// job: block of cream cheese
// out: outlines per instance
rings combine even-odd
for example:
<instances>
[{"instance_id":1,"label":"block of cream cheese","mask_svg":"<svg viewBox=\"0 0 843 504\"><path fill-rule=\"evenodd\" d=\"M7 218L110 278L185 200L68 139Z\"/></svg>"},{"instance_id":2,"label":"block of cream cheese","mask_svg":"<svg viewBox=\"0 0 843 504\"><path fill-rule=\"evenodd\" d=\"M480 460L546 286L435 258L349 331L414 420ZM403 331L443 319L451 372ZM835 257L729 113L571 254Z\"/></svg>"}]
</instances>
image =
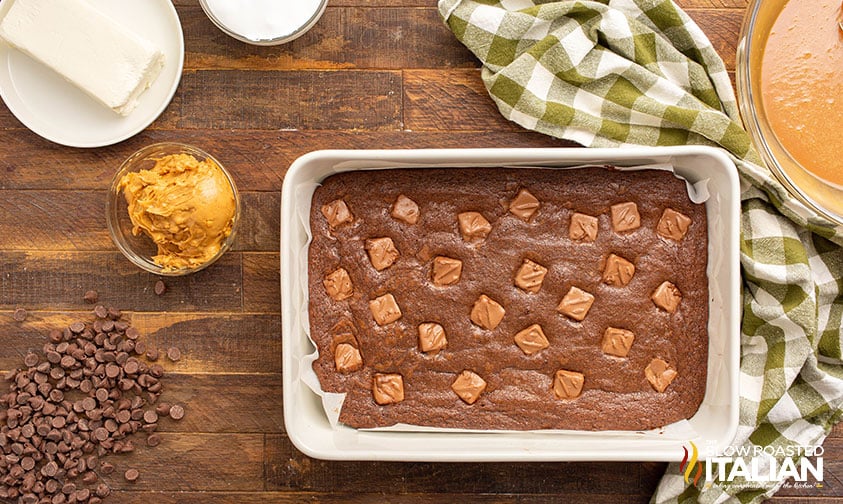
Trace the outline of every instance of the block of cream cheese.
<instances>
[{"instance_id":1,"label":"block of cream cheese","mask_svg":"<svg viewBox=\"0 0 843 504\"><path fill-rule=\"evenodd\" d=\"M84 0L4 0L13 3L0 23L0 37L8 43L54 70L67 80L120 115L129 115L135 108L142 93L152 85L164 66L164 53L149 41L130 31L102 13Z\"/></svg>"}]
</instances>

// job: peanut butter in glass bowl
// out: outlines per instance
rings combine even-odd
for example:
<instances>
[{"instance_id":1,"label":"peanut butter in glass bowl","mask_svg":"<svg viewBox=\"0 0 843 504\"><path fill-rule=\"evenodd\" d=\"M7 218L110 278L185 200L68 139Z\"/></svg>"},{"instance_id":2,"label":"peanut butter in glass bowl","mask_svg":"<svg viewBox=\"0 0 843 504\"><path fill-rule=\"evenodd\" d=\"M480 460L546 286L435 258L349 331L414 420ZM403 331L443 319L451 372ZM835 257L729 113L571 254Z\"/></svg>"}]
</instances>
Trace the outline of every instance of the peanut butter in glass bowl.
<instances>
[{"instance_id":1,"label":"peanut butter in glass bowl","mask_svg":"<svg viewBox=\"0 0 843 504\"><path fill-rule=\"evenodd\" d=\"M107 217L109 230L115 243L131 262L147 271L161 275L182 275L198 271L210 265L225 253L233 242L240 213L240 199L235 185L230 175L216 159L198 148L178 143L162 143L148 146L135 153L124 162L113 179L107 205Z\"/></svg>"}]
</instances>

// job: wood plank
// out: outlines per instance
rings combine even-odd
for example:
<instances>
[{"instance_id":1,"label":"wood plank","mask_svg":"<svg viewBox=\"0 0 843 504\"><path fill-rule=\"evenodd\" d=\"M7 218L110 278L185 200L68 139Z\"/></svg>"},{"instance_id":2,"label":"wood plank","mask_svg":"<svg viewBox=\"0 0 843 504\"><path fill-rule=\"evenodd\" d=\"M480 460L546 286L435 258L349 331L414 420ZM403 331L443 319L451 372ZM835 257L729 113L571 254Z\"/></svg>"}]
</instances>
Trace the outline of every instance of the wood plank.
<instances>
[{"instance_id":1,"label":"wood plank","mask_svg":"<svg viewBox=\"0 0 843 504\"><path fill-rule=\"evenodd\" d=\"M259 433L276 434L285 432L282 411L282 378L280 374L174 374L165 374L164 391L160 400L184 405L187 415L180 421L167 420L161 422L159 432L190 433Z\"/></svg>"},{"instance_id":2,"label":"wood plank","mask_svg":"<svg viewBox=\"0 0 843 504\"><path fill-rule=\"evenodd\" d=\"M279 190L271 192L241 192L241 216L240 221L232 250L249 251L278 251L280 241L280 216L281 194Z\"/></svg>"},{"instance_id":3,"label":"wood plank","mask_svg":"<svg viewBox=\"0 0 843 504\"><path fill-rule=\"evenodd\" d=\"M151 449L143 443L135 443L137 449L128 455L114 456L105 459L115 465L115 472L102 480L114 490L169 492L184 491L223 491L230 492L263 490L263 434L199 434L183 433L173 434L163 433L161 445ZM140 478L134 483L127 482L122 475L130 468L137 468L141 473Z\"/></svg>"},{"instance_id":4,"label":"wood plank","mask_svg":"<svg viewBox=\"0 0 843 504\"><path fill-rule=\"evenodd\" d=\"M15 251L40 250L63 251L93 251L116 250L105 224L106 191L0 190L0 250ZM240 191L242 213L233 249L243 251L269 251L278 249L280 226L280 192L263 192L257 193Z\"/></svg>"},{"instance_id":5,"label":"wood plank","mask_svg":"<svg viewBox=\"0 0 843 504\"><path fill-rule=\"evenodd\" d=\"M340 6L384 7L394 6L400 7L436 6L436 0L329 0L328 10ZM178 7L185 6L194 6L198 5L197 0L173 0L173 4Z\"/></svg>"},{"instance_id":6,"label":"wood plank","mask_svg":"<svg viewBox=\"0 0 843 504\"><path fill-rule=\"evenodd\" d=\"M257 71L239 72L227 70L185 72L172 103L151 128L208 129L355 129L385 131L401 129L401 75L399 71L352 70L338 71Z\"/></svg>"},{"instance_id":7,"label":"wood plank","mask_svg":"<svg viewBox=\"0 0 843 504\"><path fill-rule=\"evenodd\" d=\"M150 348L159 348L162 357L158 361L168 373L210 373L281 374L281 316L255 313L239 314L224 313L132 312L125 311L124 316L141 334L141 339ZM51 312L29 311L24 322L14 321L11 311L0 311L0 371L20 367L22 359L28 350L40 351L51 329L62 329L77 320L94 320L90 312ZM178 347L182 353L182 359L175 363L163 357L169 347ZM161 304L166 306L168 293L164 293Z\"/></svg>"},{"instance_id":8,"label":"wood plank","mask_svg":"<svg viewBox=\"0 0 843 504\"><path fill-rule=\"evenodd\" d=\"M435 7L437 4L437 0L330 0L328 10L339 7L347 6L375 8L380 7ZM745 9L748 4L748 0L677 0L677 4L684 9L691 8L732 8ZM172 0L176 6L191 6L196 5L196 0Z\"/></svg>"},{"instance_id":9,"label":"wood plank","mask_svg":"<svg viewBox=\"0 0 843 504\"><path fill-rule=\"evenodd\" d=\"M301 37L287 44L263 47L242 43L226 35L210 22L199 6L186 6L179 9L184 30L186 47L185 68L189 70L206 69L239 69L264 70L365 68L370 69L430 68L447 67L475 67L480 64L467 49L455 38L442 21L436 8L413 8L401 9L389 8L329 7L315 27Z\"/></svg>"},{"instance_id":10,"label":"wood plank","mask_svg":"<svg viewBox=\"0 0 843 504\"><path fill-rule=\"evenodd\" d=\"M0 191L0 250L95 250L113 247L105 223L105 213L106 193L101 191Z\"/></svg>"},{"instance_id":11,"label":"wood plank","mask_svg":"<svg viewBox=\"0 0 843 504\"><path fill-rule=\"evenodd\" d=\"M198 6L179 8L188 49L184 65L187 70L210 69L254 69L265 70L298 69L406 69L464 67L479 67L479 62L453 35L443 22L436 8L370 8L333 6L327 10L316 26L303 36L288 44L268 47L260 47L242 43L224 34L212 24ZM734 69L734 58L744 10L706 6L710 1L688 2L687 14L701 27L730 69Z\"/></svg>"},{"instance_id":12,"label":"wood plank","mask_svg":"<svg viewBox=\"0 0 843 504\"><path fill-rule=\"evenodd\" d=\"M797 484L792 481L785 483L776 496L789 497L797 497L801 496L812 497L833 497L838 498L843 497L843 464L843 439L837 438L828 438L823 444L823 481L818 481L809 474L807 482ZM818 464L817 459L811 458L812 464Z\"/></svg>"},{"instance_id":13,"label":"wood plank","mask_svg":"<svg viewBox=\"0 0 843 504\"><path fill-rule=\"evenodd\" d=\"M819 504L838 503L842 500L838 498L818 497L805 496L799 497L781 497L776 495L764 502L767 504Z\"/></svg>"},{"instance_id":14,"label":"wood plank","mask_svg":"<svg viewBox=\"0 0 843 504\"><path fill-rule=\"evenodd\" d=\"M170 311L157 313L135 312L132 316L132 323L141 333L148 346L161 349L162 353L171 347L178 347L182 353L182 359L176 363L163 358L159 360L167 372L186 373L236 373L253 374L260 373L281 374L281 316L256 313L236 314L192 313L175 313Z\"/></svg>"},{"instance_id":15,"label":"wood plank","mask_svg":"<svg viewBox=\"0 0 843 504\"><path fill-rule=\"evenodd\" d=\"M0 131L0 144L8 147L0 150L0 189L33 190L105 190L121 162L135 151L149 144L167 141L179 141L199 147L213 154L231 173L240 191L280 191L286 170L293 161L307 152L324 149L382 149L431 148L562 147L573 144L524 130L513 132L494 131L482 132L423 132L401 131L390 132L328 131L193 130L181 131L148 130L115 146L99 149L74 149L60 148L27 131ZM0 238L0 249L7 239ZM27 152L28 156L20 156L19 152ZM62 167L58 169L44 168L51 166Z\"/></svg>"},{"instance_id":16,"label":"wood plank","mask_svg":"<svg viewBox=\"0 0 843 504\"><path fill-rule=\"evenodd\" d=\"M480 131L484 130L503 131L525 131L522 127L505 119L499 112L497 107L489 96L481 79L479 69L452 69L447 71L435 70L417 70L404 72L404 83L405 105L404 118L406 128L415 131L447 130L464 131Z\"/></svg>"},{"instance_id":17,"label":"wood plank","mask_svg":"<svg viewBox=\"0 0 843 504\"><path fill-rule=\"evenodd\" d=\"M309 458L294 448L287 437L282 435L268 435L266 449L266 481L268 490L299 490L328 491L340 488L347 492L384 492L392 494L462 492L476 494L544 494L549 488L560 495L571 493L631 495L638 496L651 493L652 489L643 489L638 485L642 478L651 479L649 475L643 475L642 471L660 474L664 471L665 464L644 465L636 463L426 463L325 461Z\"/></svg>"},{"instance_id":18,"label":"wood plank","mask_svg":"<svg viewBox=\"0 0 843 504\"><path fill-rule=\"evenodd\" d=\"M216 434L221 433L279 434L285 432L282 411L282 378L280 374L184 374L168 371L162 382L163 392L158 402L183 405L186 411L185 417L179 421L164 418L159 425L159 432L196 433ZM23 365L21 355L14 360L5 356L10 350L3 349L2 365L16 368ZM6 393L9 384L0 381L0 394ZM17 350L24 354L28 347L24 345L14 345ZM269 358L281 358L279 352ZM162 358L158 362L166 365L166 359Z\"/></svg>"},{"instance_id":19,"label":"wood plank","mask_svg":"<svg viewBox=\"0 0 843 504\"><path fill-rule=\"evenodd\" d=\"M229 252L208 268L191 275L167 278L168 291L165 300L156 296L152 289L158 277L136 267L118 252L14 252L0 252L0 262L4 267L0 280L0 309L9 310L22 307L30 311L86 310L91 308L83 303L82 297L88 289L97 290L103 303L127 310L152 311L176 307L181 311L241 311L242 263L241 253Z\"/></svg>"},{"instance_id":20,"label":"wood plank","mask_svg":"<svg viewBox=\"0 0 843 504\"><path fill-rule=\"evenodd\" d=\"M290 504L306 502L325 504L383 504L387 502L391 504L434 504L462 502L468 502L476 504L502 504L506 503L525 504L555 504L561 502L587 502L591 504L646 504L649 500L648 496L635 496L608 494L598 495L583 493L548 493L540 495L525 495L507 494L495 495L462 493L457 491L437 494L417 494L353 493L339 490L331 492L302 492L296 491L274 492L221 492L217 493L205 492L157 492L153 494L155 504L221 504L225 503L252 504ZM136 491L117 491L112 494L114 502L126 504L146 504L150 502L150 494Z\"/></svg>"},{"instance_id":21,"label":"wood plank","mask_svg":"<svg viewBox=\"0 0 843 504\"><path fill-rule=\"evenodd\" d=\"M248 311L268 313L279 313L281 304L279 269L280 265L280 253L251 253L243 256L243 302L244 310Z\"/></svg>"}]
</instances>

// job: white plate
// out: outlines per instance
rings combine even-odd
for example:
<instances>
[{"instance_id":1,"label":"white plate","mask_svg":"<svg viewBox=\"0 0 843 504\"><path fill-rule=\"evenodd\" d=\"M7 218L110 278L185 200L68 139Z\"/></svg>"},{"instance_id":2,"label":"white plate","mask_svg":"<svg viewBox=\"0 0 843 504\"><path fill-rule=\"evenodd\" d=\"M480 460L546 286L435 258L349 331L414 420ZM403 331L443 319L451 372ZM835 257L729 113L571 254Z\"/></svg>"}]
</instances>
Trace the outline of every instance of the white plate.
<instances>
[{"instance_id":1,"label":"white plate","mask_svg":"<svg viewBox=\"0 0 843 504\"><path fill-rule=\"evenodd\" d=\"M93 6L130 30L140 34L161 48L165 56L165 66L153 85L142 94L137 108L127 117L120 116L92 98L62 78L59 74L8 45L0 42L0 95L11 112L30 130L50 141L72 147L101 147L122 141L142 131L160 115L172 99L182 75L184 56L184 45L182 29L177 13L170 0L89 0Z\"/></svg>"},{"instance_id":2,"label":"white plate","mask_svg":"<svg viewBox=\"0 0 843 504\"><path fill-rule=\"evenodd\" d=\"M517 432L476 433L367 431L329 423L319 397L302 381L301 358L313 350L306 333L307 269L305 248L309 222L297 216L298 205L310 205L315 184L335 173L357 170L430 167L537 166L562 168L587 164L611 164L624 167L661 163L672 164L676 173L693 183L707 179L710 198L705 202L709 228L709 332L708 373L705 396L698 412L687 422L698 435L693 441L702 448L720 453L731 443L738 426L739 323L741 318L739 254L739 183L735 165L721 149L697 146L596 149L579 148L545 149L476 149L317 151L301 156L290 166L284 181L281 208L281 263L283 394L284 418L288 437L299 450L315 458L345 460L454 461L680 461L687 439L663 433L623 431L594 432L568 431L563 433Z\"/></svg>"}]
</instances>

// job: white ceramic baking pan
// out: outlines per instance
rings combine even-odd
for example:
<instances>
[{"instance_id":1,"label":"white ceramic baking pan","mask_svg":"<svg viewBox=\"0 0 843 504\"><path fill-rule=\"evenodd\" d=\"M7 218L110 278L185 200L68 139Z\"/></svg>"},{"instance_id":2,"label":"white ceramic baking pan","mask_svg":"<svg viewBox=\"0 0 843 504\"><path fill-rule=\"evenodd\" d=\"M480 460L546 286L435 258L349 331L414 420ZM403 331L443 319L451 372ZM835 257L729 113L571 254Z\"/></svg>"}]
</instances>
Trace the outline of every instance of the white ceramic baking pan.
<instances>
[{"instance_id":1,"label":"white ceramic baking pan","mask_svg":"<svg viewBox=\"0 0 843 504\"><path fill-rule=\"evenodd\" d=\"M739 226L740 215L739 182L735 166L723 150L698 146L654 148L594 149L577 148L537 149L374 150L318 151L303 155L292 164L284 181L281 209L281 271L284 417L288 436L298 449L314 458L342 460L451 461L679 461L685 453L683 449L692 441L704 452L721 452L733 440L738 424L739 323L740 319ZM676 173L693 184L706 179L710 196L706 202L709 230L709 288L710 294L708 375L706 392L700 409L685 425L686 429L640 432L613 431L600 433L572 431L534 432L422 432L368 431L330 424L320 398L302 380L301 358L315 351L306 332L307 278L306 248L308 241L309 222L300 209L309 205L316 185L334 173L357 170L438 167L569 167L587 164L613 164L621 168L660 163L672 164ZM693 433L688 439L678 433L689 431Z\"/></svg>"}]
</instances>

